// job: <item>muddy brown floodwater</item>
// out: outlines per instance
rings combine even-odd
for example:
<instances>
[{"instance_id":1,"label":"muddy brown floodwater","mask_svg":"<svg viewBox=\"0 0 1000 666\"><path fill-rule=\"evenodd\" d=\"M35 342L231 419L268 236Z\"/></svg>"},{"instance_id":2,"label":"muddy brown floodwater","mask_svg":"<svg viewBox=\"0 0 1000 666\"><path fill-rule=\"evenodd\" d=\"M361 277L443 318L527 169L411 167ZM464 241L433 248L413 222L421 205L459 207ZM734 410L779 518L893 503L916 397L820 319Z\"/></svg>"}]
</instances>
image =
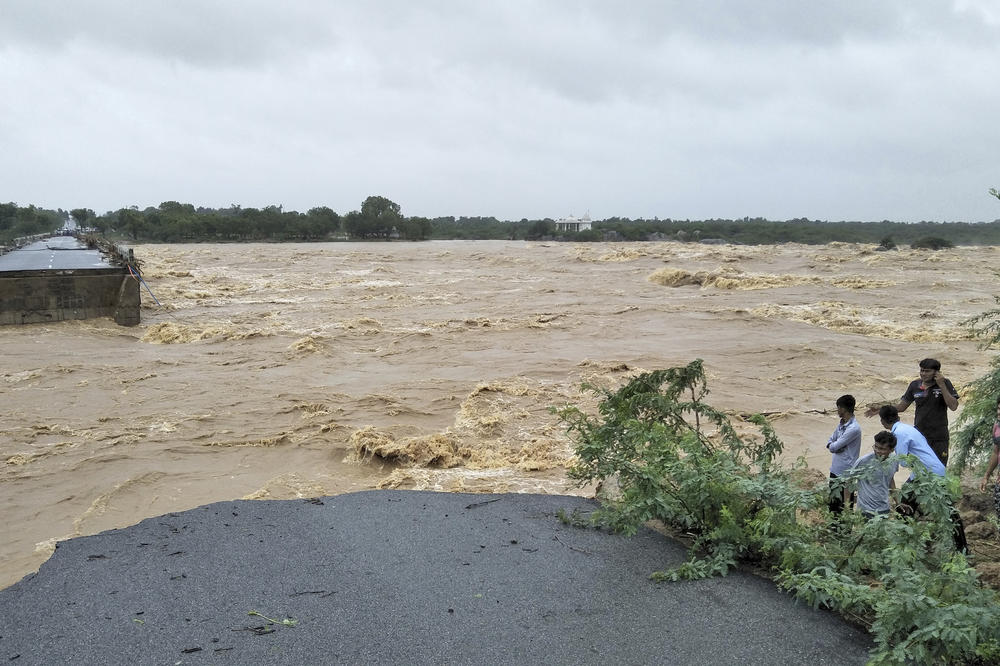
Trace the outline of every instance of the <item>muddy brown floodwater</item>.
<instances>
[{"instance_id":1,"label":"muddy brown floodwater","mask_svg":"<svg viewBox=\"0 0 1000 666\"><path fill-rule=\"evenodd\" d=\"M862 403L899 398L922 357L936 357L957 387L987 372L991 355L979 349L961 322L994 306L997 248L879 252L866 245L719 246L675 243L558 244L490 241L445 241L417 243L219 244L145 245L134 248L155 299L143 292L142 325L126 329L102 319L0 328L0 425L1 587L15 582L45 561L57 540L132 524L144 518L231 498L297 498L389 487L475 492L592 493L566 480L572 447L549 407L571 403L593 408L594 398L579 389L583 381L616 388L636 373L705 359L712 405L735 412L766 412L792 458L803 455L822 478L828 465L825 443L835 423L834 399L849 391ZM860 418L867 442L878 423Z\"/></svg>"}]
</instances>

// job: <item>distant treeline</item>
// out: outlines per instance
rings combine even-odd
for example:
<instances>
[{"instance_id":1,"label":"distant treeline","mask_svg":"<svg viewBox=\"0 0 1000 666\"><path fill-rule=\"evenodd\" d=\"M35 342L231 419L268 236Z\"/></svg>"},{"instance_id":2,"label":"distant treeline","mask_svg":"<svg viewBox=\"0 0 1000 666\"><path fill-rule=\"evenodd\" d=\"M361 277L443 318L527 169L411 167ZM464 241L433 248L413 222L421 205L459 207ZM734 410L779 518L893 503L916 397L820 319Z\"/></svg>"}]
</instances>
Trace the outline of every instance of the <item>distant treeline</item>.
<instances>
[{"instance_id":1,"label":"distant treeline","mask_svg":"<svg viewBox=\"0 0 1000 666\"><path fill-rule=\"evenodd\" d=\"M40 209L34 206L20 207L14 203L0 203L0 244L6 245L16 238L48 233L60 228L68 217L68 213L61 210L56 211Z\"/></svg>"},{"instance_id":2,"label":"distant treeline","mask_svg":"<svg viewBox=\"0 0 1000 666\"><path fill-rule=\"evenodd\" d=\"M737 243L750 245L784 243L822 244L834 241L857 243L916 245L941 248L951 245L1000 245L1000 219L985 223L819 221L802 218L780 221L757 218L694 220L609 218L592 222L592 229L575 232L557 231L555 219L506 221L491 217L404 217L398 204L382 196L370 196L358 210L341 215L327 207L310 208L307 212L286 211L280 206L246 208L236 205L220 209L207 208L171 201L141 210L131 206L99 215L86 208L53 211L0 203L0 242L8 242L15 237L55 231L72 217L79 227L92 228L105 235L137 242L202 242L471 239L558 240L576 242L666 240Z\"/></svg>"}]
</instances>

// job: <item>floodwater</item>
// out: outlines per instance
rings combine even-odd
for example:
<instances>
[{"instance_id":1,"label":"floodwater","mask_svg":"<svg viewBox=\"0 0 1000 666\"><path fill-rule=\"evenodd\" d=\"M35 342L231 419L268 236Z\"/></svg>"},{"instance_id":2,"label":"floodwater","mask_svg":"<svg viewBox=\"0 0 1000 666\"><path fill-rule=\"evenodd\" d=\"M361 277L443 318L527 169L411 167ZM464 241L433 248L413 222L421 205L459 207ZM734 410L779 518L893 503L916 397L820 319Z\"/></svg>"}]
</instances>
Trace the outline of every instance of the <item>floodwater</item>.
<instances>
[{"instance_id":1,"label":"floodwater","mask_svg":"<svg viewBox=\"0 0 1000 666\"><path fill-rule=\"evenodd\" d=\"M613 389L638 372L705 360L711 404L735 414L762 412L770 417L791 459L802 454L822 479L829 463L825 445L836 419L833 402L849 391L860 403L898 399L922 357L935 356L957 388L988 371L991 353L980 351L962 322L995 305L997 248L879 252L866 245L744 247L670 243L561 244L494 241L445 241L416 243L192 244L136 246L150 293L143 291L142 325L123 329L107 319L0 328L0 498L3 538L0 542L0 586L8 586L39 567L59 540L132 524L144 518L231 498L302 498L376 488L409 488L472 492L592 493L565 478L573 448L549 407L574 404L593 410L595 398L579 388L583 381ZM878 423L860 417L866 441Z\"/></svg>"}]
</instances>

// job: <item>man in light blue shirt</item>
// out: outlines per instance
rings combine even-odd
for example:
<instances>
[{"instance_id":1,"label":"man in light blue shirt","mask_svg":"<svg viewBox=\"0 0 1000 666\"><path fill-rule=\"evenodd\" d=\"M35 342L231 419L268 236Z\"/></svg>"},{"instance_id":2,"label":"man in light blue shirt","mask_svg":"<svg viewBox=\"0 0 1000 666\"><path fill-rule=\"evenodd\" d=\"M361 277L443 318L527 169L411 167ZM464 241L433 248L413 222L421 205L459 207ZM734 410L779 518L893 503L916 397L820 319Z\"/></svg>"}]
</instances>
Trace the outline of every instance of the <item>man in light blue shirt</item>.
<instances>
[{"instance_id":1,"label":"man in light blue shirt","mask_svg":"<svg viewBox=\"0 0 1000 666\"><path fill-rule=\"evenodd\" d=\"M837 514L841 513L847 499L848 492L841 482L835 481L849 470L856 462L859 456L862 436L861 429L854 416L856 401L852 395L843 395L836 400L837 413L840 419L837 426L828 441L827 448L832 454L830 473L830 487L829 508L832 513Z\"/></svg>"},{"instance_id":2,"label":"man in light blue shirt","mask_svg":"<svg viewBox=\"0 0 1000 666\"><path fill-rule=\"evenodd\" d=\"M945 476L945 466L931 448L923 434L914 427L900 422L897 408L887 404L878 411L883 428L892 432L896 439L895 453L899 455L913 455L933 473L939 476ZM908 480L914 479L912 473ZM908 465L903 461L904 466Z\"/></svg>"},{"instance_id":3,"label":"man in light blue shirt","mask_svg":"<svg viewBox=\"0 0 1000 666\"><path fill-rule=\"evenodd\" d=\"M899 455L913 455L934 474L943 477L946 471L945 466L929 445L926 438L914 427L900 422L897 407L889 405L880 408L879 415L883 427L891 432L897 439L895 453ZM896 509L907 515L920 514L920 507L916 496L908 486L914 477L912 473L901 489L900 504ZM968 553L964 524L957 510L951 506L951 520L953 527L953 536L956 548L959 552ZM904 467L908 463L901 462Z\"/></svg>"}]
</instances>

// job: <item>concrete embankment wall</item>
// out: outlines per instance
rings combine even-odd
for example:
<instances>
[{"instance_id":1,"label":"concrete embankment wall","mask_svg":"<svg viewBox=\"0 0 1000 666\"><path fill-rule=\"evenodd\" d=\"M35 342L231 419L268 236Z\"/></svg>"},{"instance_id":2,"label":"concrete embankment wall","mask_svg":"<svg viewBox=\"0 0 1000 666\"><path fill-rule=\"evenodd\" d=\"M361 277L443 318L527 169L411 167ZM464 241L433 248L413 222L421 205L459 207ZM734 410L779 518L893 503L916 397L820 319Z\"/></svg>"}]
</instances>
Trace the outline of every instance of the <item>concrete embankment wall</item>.
<instances>
[{"instance_id":1,"label":"concrete embankment wall","mask_svg":"<svg viewBox=\"0 0 1000 666\"><path fill-rule=\"evenodd\" d=\"M140 304L139 283L126 269L114 267L105 269L32 271L10 271L0 273L0 325L14 325L111 316L118 325L135 326L140 322L139 309Z\"/></svg>"}]
</instances>

